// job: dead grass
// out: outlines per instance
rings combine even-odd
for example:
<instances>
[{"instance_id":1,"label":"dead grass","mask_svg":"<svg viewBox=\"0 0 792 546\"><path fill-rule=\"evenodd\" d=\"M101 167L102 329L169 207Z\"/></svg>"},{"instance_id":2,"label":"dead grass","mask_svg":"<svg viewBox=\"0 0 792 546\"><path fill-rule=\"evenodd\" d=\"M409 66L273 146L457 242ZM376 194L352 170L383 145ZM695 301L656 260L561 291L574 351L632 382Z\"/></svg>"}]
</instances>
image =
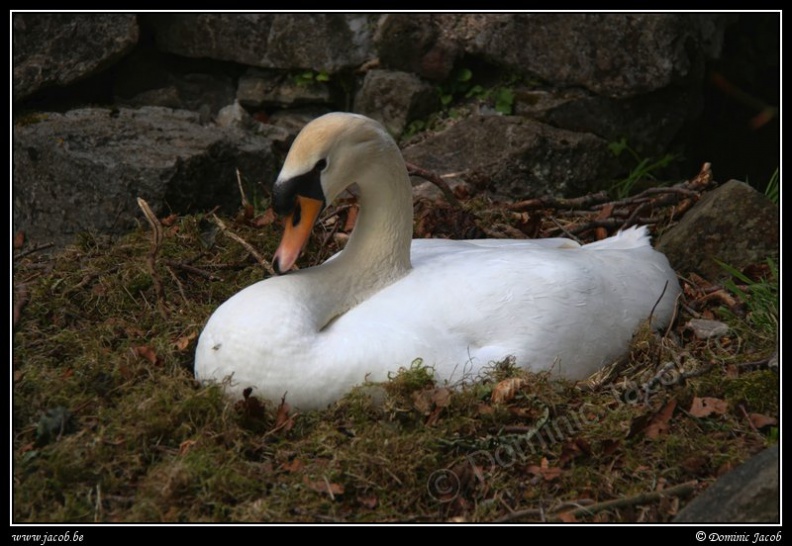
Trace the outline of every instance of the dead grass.
<instances>
[{"instance_id":1,"label":"dead grass","mask_svg":"<svg viewBox=\"0 0 792 546\"><path fill-rule=\"evenodd\" d=\"M362 386L326 410L295 414L256 399L228 400L218 386L199 386L191 376L196 337L212 310L234 292L264 277L264 271L240 244L225 236L205 217L166 219L153 278L146 264L152 245L149 226L116 241L84 235L78 244L54 256L34 251L14 261L14 285L26 294L13 335L13 519L17 522L109 522L540 521L667 522L692 494L778 438L779 380L765 363L775 346L764 337L751 340L740 315L706 307L707 314L731 321L732 332L715 340L700 341L684 328L685 313L665 338L646 331L638 333L629 359L588 387L525 373L505 362L474 382L451 389L433 383L425 367L410 363L387 384ZM249 216L226 221L227 226L269 258L275 250L279 229ZM336 249L332 238L318 236L305 263L322 259ZM708 416L693 410L695 400L706 397L723 402ZM158 301L155 284L160 281L165 300ZM679 493L646 497L666 490Z\"/></svg>"}]
</instances>

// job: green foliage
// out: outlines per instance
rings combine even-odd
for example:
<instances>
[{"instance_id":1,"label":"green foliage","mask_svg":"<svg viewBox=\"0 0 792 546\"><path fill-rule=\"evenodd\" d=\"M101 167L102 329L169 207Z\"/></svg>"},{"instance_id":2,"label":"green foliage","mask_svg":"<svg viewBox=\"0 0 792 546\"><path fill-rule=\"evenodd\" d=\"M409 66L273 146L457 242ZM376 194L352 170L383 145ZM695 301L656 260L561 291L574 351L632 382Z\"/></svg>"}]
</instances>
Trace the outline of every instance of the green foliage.
<instances>
[{"instance_id":1,"label":"green foliage","mask_svg":"<svg viewBox=\"0 0 792 546\"><path fill-rule=\"evenodd\" d=\"M778 337L778 320L779 288L778 265L771 259L767 259L767 264L769 273L768 277L757 281L751 279L742 272L731 266L722 262L718 262L723 269L733 277L725 282L725 287L741 301L745 304L747 311L745 319L753 335L758 335L766 340L773 341ZM724 309L724 313L736 320L738 318L734 314Z\"/></svg>"},{"instance_id":2,"label":"green foliage","mask_svg":"<svg viewBox=\"0 0 792 546\"><path fill-rule=\"evenodd\" d=\"M326 72L322 71L318 72L312 70L296 73L293 77L293 81L299 86L309 86L318 83L330 82L330 75Z\"/></svg>"},{"instance_id":3,"label":"green foliage","mask_svg":"<svg viewBox=\"0 0 792 546\"><path fill-rule=\"evenodd\" d=\"M440 87L440 99L443 107L447 108L455 101L463 99L475 99L487 102L494 102L495 110L502 114L507 115L513 114L515 95L512 88L516 81L515 77L501 78L501 84L493 86L485 86L480 83L474 83L473 72L468 68L461 68L455 72L449 80Z\"/></svg>"},{"instance_id":4,"label":"green foliage","mask_svg":"<svg viewBox=\"0 0 792 546\"><path fill-rule=\"evenodd\" d=\"M608 146L610 151L617 157L621 157L622 153L627 152L635 162L635 165L626 178L619 180L612 185L610 190L618 200L629 196L636 184L642 181L649 180L656 180L653 174L657 170L665 167L678 158L673 154L666 154L662 157L658 159L650 158L641 158L637 152L628 145L626 138L622 137L619 141L610 142Z\"/></svg>"},{"instance_id":5,"label":"green foliage","mask_svg":"<svg viewBox=\"0 0 792 546\"><path fill-rule=\"evenodd\" d=\"M780 187L779 170L780 169L776 168L767 185L765 189L765 195L775 204L779 204L779 191Z\"/></svg>"}]
</instances>

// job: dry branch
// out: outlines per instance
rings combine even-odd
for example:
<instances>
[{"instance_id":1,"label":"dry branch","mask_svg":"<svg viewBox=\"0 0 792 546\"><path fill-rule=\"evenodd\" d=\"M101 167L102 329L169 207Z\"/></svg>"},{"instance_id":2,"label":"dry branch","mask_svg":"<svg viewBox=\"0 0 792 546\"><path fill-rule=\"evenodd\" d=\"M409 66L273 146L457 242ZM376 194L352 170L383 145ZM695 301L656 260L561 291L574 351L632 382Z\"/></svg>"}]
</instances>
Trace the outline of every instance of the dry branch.
<instances>
[{"instance_id":1,"label":"dry branch","mask_svg":"<svg viewBox=\"0 0 792 546\"><path fill-rule=\"evenodd\" d=\"M242 245L257 261L269 274L274 276L275 272L270 263L264 259L262 255L257 252L253 246L238 235L227 228L225 224L214 212L212 215L214 221L225 235Z\"/></svg>"},{"instance_id":2,"label":"dry branch","mask_svg":"<svg viewBox=\"0 0 792 546\"><path fill-rule=\"evenodd\" d=\"M147 264L154 286L158 307L165 318L168 318L169 312L166 305L166 301L163 286L160 278L156 271L156 261L161 245L163 236L163 232L161 224L146 201L141 198L137 198L137 202L147 220L152 228L152 247L147 257Z\"/></svg>"},{"instance_id":3,"label":"dry branch","mask_svg":"<svg viewBox=\"0 0 792 546\"><path fill-rule=\"evenodd\" d=\"M448 202L456 208L462 208L461 204L445 181L440 176L433 172L429 171L410 163L406 163L408 174L412 176L417 176L426 180L438 187Z\"/></svg>"}]
</instances>

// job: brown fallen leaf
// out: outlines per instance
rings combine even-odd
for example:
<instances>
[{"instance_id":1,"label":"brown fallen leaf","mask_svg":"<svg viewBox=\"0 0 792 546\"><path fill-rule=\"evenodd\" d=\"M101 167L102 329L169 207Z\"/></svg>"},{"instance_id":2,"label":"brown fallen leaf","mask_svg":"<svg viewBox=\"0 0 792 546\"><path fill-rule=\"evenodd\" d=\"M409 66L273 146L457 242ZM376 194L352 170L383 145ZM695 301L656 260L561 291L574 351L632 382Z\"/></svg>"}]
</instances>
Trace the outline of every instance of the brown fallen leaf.
<instances>
[{"instance_id":1,"label":"brown fallen leaf","mask_svg":"<svg viewBox=\"0 0 792 546\"><path fill-rule=\"evenodd\" d=\"M515 396L524 383L524 379L517 377L512 377L499 382L494 388L491 395L491 401L495 404L502 404L511 401Z\"/></svg>"},{"instance_id":2,"label":"brown fallen leaf","mask_svg":"<svg viewBox=\"0 0 792 546\"><path fill-rule=\"evenodd\" d=\"M13 249L17 250L22 248L24 246L25 238L25 231L19 231L15 233L13 240Z\"/></svg>"},{"instance_id":3,"label":"brown fallen leaf","mask_svg":"<svg viewBox=\"0 0 792 546\"><path fill-rule=\"evenodd\" d=\"M567 511L565 512L561 512L555 515L556 518L561 521L567 523L573 523L578 522L574 514L574 511Z\"/></svg>"},{"instance_id":4,"label":"brown fallen leaf","mask_svg":"<svg viewBox=\"0 0 792 546\"><path fill-rule=\"evenodd\" d=\"M479 415L489 415L494 414L495 410L492 406L485 404L479 404L477 407L477 411Z\"/></svg>"},{"instance_id":5,"label":"brown fallen leaf","mask_svg":"<svg viewBox=\"0 0 792 546\"><path fill-rule=\"evenodd\" d=\"M378 503L378 497L373 493L362 493L357 496L358 502L364 507L369 509L373 509L377 507Z\"/></svg>"},{"instance_id":6,"label":"brown fallen leaf","mask_svg":"<svg viewBox=\"0 0 792 546\"><path fill-rule=\"evenodd\" d=\"M343 232L350 233L354 227L358 216L359 208L357 205L351 205L347 212L346 220L343 227Z\"/></svg>"},{"instance_id":7,"label":"brown fallen leaf","mask_svg":"<svg viewBox=\"0 0 792 546\"><path fill-rule=\"evenodd\" d=\"M304 484L311 489L319 493L326 494L332 498L333 500L336 496L344 494L344 487L340 484L330 482L326 479L318 480L309 480L306 475L303 480Z\"/></svg>"},{"instance_id":8,"label":"brown fallen leaf","mask_svg":"<svg viewBox=\"0 0 792 546\"><path fill-rule=\"evenodd\" d=\"M174 344L179 351L185 351L188 347L191 341L197 338L197 332L193 332L185 336L180 336Z\"/></svg>"},{"instance_id":9,"label":"brown fallen leaf","mask_svg":"<svg viewBox=\"0 0 792 546\"><path fill-rule=\"evenodd\" d=\"M277 409L274 430L281 430L285 432L290 430L293 428L294 424L293 418L289 415L290 407L285 401L285 394Z\"/></svg>"},{"instance_id":10,"label":"brown fallen leaf","mask_svg":"<svg viewBox=\"0 0 792 546\"><path fill-rule=\"evenodd\" d=\"M774 426L778 424L777 419L773 417L755 413L750 413L749 418L751 423L756 429L760 429L769 426Z\"/></svg>"},{"instance_id":11,"label":"brown fallen leaf","mask_svg":"<svg viewBox=\"0 0 792 546\"><path fill-rule=\"evenodd\" d=\"M546 481L551 481L556 479L560 477L562 469L557 467L546 468L546 469L535 465L531 465L527 467L528 472L541 477Z\"/></svg>"},{"instance_id":12,"label":"brown fallen leaf","mask_svg":"<svg viewBox=\"0 0 792 546\"><path fill-rule=\"evenodd\" d=\"M252 221L252 225L255 227L263 227L271 224L275 221L276 217L272 208L271 207L266 209L263 213L255 217Z\"/></svg>"},{"instance_id":13,"label":"brown fallen leaf","mask_svg":"<svg viewBox=\"0 0 792 546\"><path fill-rule=\"evenodd\" d=\"M137 356L148 360L151 364L156 365L162 362L160 358L152 347L143 345L145 346L137 346L132 348L133 353Z\"/></svg>"},{"instance_id":14,"label":"brown fallen leaf","mask_svg":"<svg viewBox=\"0 0 792 546\"><path fill-rule=\"evenodd\" d=\"M651 418L644 432L648 438L656 438L661 434L667 431L669 427L668 424L672 416L677 404L676 400L672 399L658 412Z\"/></svg>"},{"instance_id":15,"label":"brown fallen leaf","mask_svg":"<svg viewBox=\"0 0 792 546\"><path fill-rule=\"evenodd\" d=\"M160 222L163 226L168 227L173 226L176 222L178 219L178 214L174 213L166 217L161 219Z\"/></svg>"},{"instance_id":16,"label":"brown fallen leaf","mask_svg":"<svg viewBox=\"0 0 792 546\"><path fill-rule=\"evenodd\" d=\"M442 408L446 407L450 404L451 392L448 388L442 387L440 388L430 388L415 392L412 395L415 409L424 414L427 414L438 408Z\"/></svg>"},{"instance_id":17,"label":"brown fallen leaf","mask_svg":"<svg viewBox=\"0 0 792 546\"><path fill-rule=\"evenodd\" d=\"M295 458L291 461L282 464L279 468L287 472L292 473L298 472L304 469L305 465L300 459Z\"/></svg>"},{"instance_id":18,"label":"brown fallen leaf","mask_svg":"<svg viewBox=\"0 0 792 546\"><path fill-rule=\"evenodd\" d=\"M526 470L534 475L542 477L546 481L551 481L559 478L562 472L562 469L558 467L550 467L548 460L543 457L539 465L529 465Z\"/></svg>"},{"instance_id":19,"label":"brown fallen leaf","mask_svg":"<svg viewBox=\"0 0 792 546\"><path fill-rule=\"evenodd\" d=\"M237 412L242 415L243 418L247 420L261 422L264 418L266 413L264 404L255 396L252 396L253 389L249 387L243 390L243 399L236 402L234 407Z\"/></svg>"},{"instance_id":20,"label":"brown fallen leaf","mask_svg":"<svg viewBox=\"0 0 792 546\"><path fill-rule=\"evenodd\" d=\"M713 413L720 414L724 414L728 409L728 405L726 401L712 397L694 397L689 411L690 415L700 418L709 416Z\"/></svg>"},{"instance_id":21,"label":"brown fallen leaf","mask_svg":"<svg viewBox=\"0 0 792 546\"><path fill-rule=\"evenodd\" d=\"M196 440L186 440L181 442L179 446L179 455L182 456L186 455L189 451L197 442Z\"/></svg>"}]
</instances>

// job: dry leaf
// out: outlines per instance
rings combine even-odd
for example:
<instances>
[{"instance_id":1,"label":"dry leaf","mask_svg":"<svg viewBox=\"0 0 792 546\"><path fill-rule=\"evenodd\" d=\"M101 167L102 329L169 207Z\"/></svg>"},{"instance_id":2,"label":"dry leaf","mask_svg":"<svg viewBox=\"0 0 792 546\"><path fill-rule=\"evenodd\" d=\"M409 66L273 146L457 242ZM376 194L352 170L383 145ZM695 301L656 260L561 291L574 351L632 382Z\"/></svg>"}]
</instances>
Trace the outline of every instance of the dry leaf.
<instances>
[{"instance_id":1,"label":"dry leaf","mask_svg":"<svg viewBox=\"0 0 792 546\"><path fill-rule=\"evenodd\" d=\"M479 404L477 408L477 411L479 415L489 415L494 414L495 410L492 406L485 404Z\"/></svg>"},{"instance_id":2,"label":"dry leaf","mask_svg":"<svg viewBox=\"0 0 792 546\"><path fill-rule=\"evenodd\" d=\"M196 440L186 440L182 442L181 441L179 448L179 455L182 456L186 454L197 442Z\"/></svg>"},{"instance_id":3,"label":"dry leaf","mask_svg":"<svg viewBox=\"0 0 792 546\"><path fill-rule=\"evenodd\" d=\"M191 341L197 338L197 332L193 332L185 336L183 336L177 339L175 343L176 348L180 351L185 351L188 347Z\"/></svg>"},{"instance_id":4,"label":"dry leaf","mask_svg":"<svg viewBox=\"0 0 792 546\"><path fill-rule=\"evenodd\" d=\"M557 467L545 467L546 459L541 466L531 465L527 467L528 472L541 477L546 481L551 481L556 479L560 477L562 469Z\"/></svg>"},{"instance_id":5,"label":"dry leaf","mask_svg":"<svg viewBox=\"0 0 792 546\"><path fill-rule=\"evenodd\" d=\"M159 363L160 359L153 348L149 346L137 346L132 349L135 355L143 358L149 361L150 363L155 365Z\"/></svg>"},{"instance_id":6,"label":"dry leaf","mask_svg":"<svg viewBox=\"0 0 792 546\"><path fill-rule=\"evenodd\" d=\"M293 473L298 472L304 469L305 465L300 459L296 458L289 462L283 464L279 467L286 472Z\"/></svg>"},{"instance_id":7,"label":"dry leaf","mask_svg":"<svg viewBox=\"0 0 792 546\"><path fill-rule=\"evenodd\" d=\"M694 397L689 412L692 416L700 418L708 416L713 413L722 414L726 413L728 406L727 401L712 397Z\"/></svg>"},{"instance_id":8,"label":"dry leaf","mask_svg":"<svg viewBox=\"0 0 792 546\"><path fill-rule=\"evenodd\" d=\"M578 522L576 518L573 511L565 511L567 512L562 512L555 515L556 518L561 521L567 523L573 523Z\"/></svg>"},{"instance_id":9,"label":"dry leaf","mask_svg":"<svg viewBox=\"0 0 792 546\"><path fill-rule=\"evenodd\" d=\"M359 207L356 205L352 205L348 210L346 220L343 229L343 231L348 233L351 232L355 225L359 210Z\"/></svg>"},{"instance_id":10,"label":"dry leaf","mask_svg":"<svg viewBox=\"0 0 792 546\"><path fill-rule=\"evenodd\" d=\"M332 498L338 495L342 495L344 492L344 487L339 484L330 482L325 479L321 480L311 481L305 476L304 481L305 485L317 492L329 495Z\"/></svg>"},{"instance_id":11,"label":"dry leaf","mask_svg":"<svg viewBox=\"0 0 792 546\"><path fill-rule=\"evenodd\" d=\"M512 377L499 382L492 391L491 401L496 404L500 404L511 401L516 395L519 390L524 383L523 379L516 377Z\"/></svg>"},{"instance_id":12,"label":"dry leaf","mask_svg":"<svg viewBox=\"0 0 792 546\"><path fill-rule=\"evenodd\" d=\"M451 394L451 390L442 386L441 388L435 389L433 395L432 400L437 408L442 408L446 407L450 404Z\"/></svg>"},{"instance_id":13,"label":"dry leaf","mask_svg":"<svg viewBox=\"0 0 792 546\"><path fill-rule=\"evenodd\" d=\"M19 231L15 233L13 240L13 248L18 250L22 248L24 244L25 239L25 235L24 231Z\"/></svg>"},{"instance_id":14,"label":"dry leaf","mask_svg":"<svg viewBox=\"0 0 792 546\"><path fill-rule=\"evenodd\" d=\"M278 430L289 431L294 426L294 422L292 418L289 414L290 410L290 406L285 401L285 395L277 409L274 429Z\"/></svg>"},{"instance_id":15,"label":"dry leaf","mask_svg":"<svg viewBox=\"0 0 792 546\"><path fill-rule=\"evenodd\" d=\"M373 509L377 507L378 503L378 497L373 493L366 493L364 494L358 494L357 499L360 504L364 507L369 509Z\"/></svg>"},{"instance_id":16,"label":"dry leaf","mask_svg":"<svg viewBox=\"0 0 792 546\"><path fill-rule=\"evenodd\" d=\"M661 434L667 431L669 427L668 423L672 416L677 403L676 400L670 400L663 408L652 417L644 432L648 438L656 438Z\"/></svg>"},{"instance_id":17,"label":"dry leaf","mask_svg":"<svg viewBox=\"0 0 792 546\"><path fill-rule=\"evenodd\" d=\"M253 389L249 387L243 390L243 399L236 402L234 407L237 412L247 419L256 421L260 421L264 418L266 413L264 404L256 397L251 395L253 390Z\"/></svg>"},{"instance_id":18,"label":"dry leaf","mask_svg":"<svg viewBox=\"0 0 792 546\"><path fill-rule=\"evenodd\" d=\"M14 383L22 379L25 373L21 370L15 370L13 376Z\"/></svg>"},{"instance_id":19,"label":"dry leaf","mask_svg":"<svg viewBox=\"0 0 792 546\"><path fill-rule=\"evenodd\" d=\"M755 413L750 413L749 418L751 423L756 429L760 429L769 426L774 426L778 424L778 420L773 417Z\"/></svg>"},{"instance_id":20,"label":"dry leaf","mask_svg":"<svg viewBox=\"0 0 792 546\"><path fill-rule=\"evenodd\" d=\"M160 220L160 222L163 226L168 227L169 227L175 224L175 223L178 218L178 214L174 213Z\"/></svg>"},{"instance_id":21,"label":"dry leaf","mask_svg":"<svg viewBox=\"0 0 792 546\"><path fill-rule=\"evenodd\" d=\"M252 224L255 227L263 227L271 224L275 221L276 217L272 208L271 207L267 209L262 214L258 216L253 219Z\"/></svg>"},{"instance_id":22,"label":"dry leaf","mask_svg":"<svg viewBox=\"0 0 792 546\"><path fill-rule=\"evenodd\" d=\"M423 414L427 414L431 411L432 407L432 398L433 394L431 389L424 389L424 390L413 392L412 397L414 406L416 410Z\"/></svg>"}]
</instances>

